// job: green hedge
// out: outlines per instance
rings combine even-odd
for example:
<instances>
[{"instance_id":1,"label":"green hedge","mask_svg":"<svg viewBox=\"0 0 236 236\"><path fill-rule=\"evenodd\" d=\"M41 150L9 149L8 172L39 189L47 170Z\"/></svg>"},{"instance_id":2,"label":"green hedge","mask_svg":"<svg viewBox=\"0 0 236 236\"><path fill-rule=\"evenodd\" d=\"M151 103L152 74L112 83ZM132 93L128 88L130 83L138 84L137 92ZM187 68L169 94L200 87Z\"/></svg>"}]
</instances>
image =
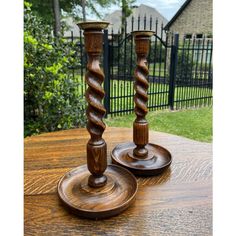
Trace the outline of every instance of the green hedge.
<instances>
[{"instance_id":1,"label":"green hedge","mask_svg":"<svg viewBox=\"0 0 236 236\"><path fill-rule=\"evenodd\" d=\"M67 42L61 38L53 38L50 27L43 24L40 18L31 12L31 5L25 1L24 18L24 123L24 135L26 136L39 133L71 128L75 127L84 126L86 118L84 109L85 103L83 96L80 93L79 85L75 80L69 70L68 67L74 64L75 44Z\"/></svg>"}]
</instances>

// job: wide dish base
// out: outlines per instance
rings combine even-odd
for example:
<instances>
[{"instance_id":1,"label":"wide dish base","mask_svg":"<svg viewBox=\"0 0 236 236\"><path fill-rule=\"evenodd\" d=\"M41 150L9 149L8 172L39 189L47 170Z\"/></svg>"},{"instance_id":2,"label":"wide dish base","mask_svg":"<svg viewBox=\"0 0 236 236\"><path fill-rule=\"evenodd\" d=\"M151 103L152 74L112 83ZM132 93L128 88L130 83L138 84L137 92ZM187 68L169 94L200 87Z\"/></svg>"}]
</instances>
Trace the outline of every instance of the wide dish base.
<instances>
[{"instance_id":1,"label":"wide dish base","mask_svg":"<svg viewBox=\"0 0 236 236\"><path fill-rule=\"evenodd\" d=\"M98 219L110 217L116 215L120 213L130 206L134 201L138 186L135 178L132 173L121 167L114 165L108 165L105 174L107 177L107 182L105 186L97 188L93 188L88 185L88 178L90 175L86 165L83 165L71 170L64 175L59 182L58 187L58 193L60 198L65 205L74 213L80 216L85 218Z\"/></svg>"},{"instance_id":2,"label":"wide dish base","mask_svg":"<svg viewBox=\"0 0 236 236\"><path fill-rule=\"evenodd\" d=\"M111 154L112 159L112 163L119 165L127 169L136 175L148 176L155 175L159 174L166 170L170 165L172 161L172 157L170 152L166 149L158 145L150 143L145 146L145 147L148 151L148 156L144 159L142 159L133 155L133 150L136 146L133 142L129 142L127 143L123 143L116 146L113 150Z\"/></svg>"}]
</instances>

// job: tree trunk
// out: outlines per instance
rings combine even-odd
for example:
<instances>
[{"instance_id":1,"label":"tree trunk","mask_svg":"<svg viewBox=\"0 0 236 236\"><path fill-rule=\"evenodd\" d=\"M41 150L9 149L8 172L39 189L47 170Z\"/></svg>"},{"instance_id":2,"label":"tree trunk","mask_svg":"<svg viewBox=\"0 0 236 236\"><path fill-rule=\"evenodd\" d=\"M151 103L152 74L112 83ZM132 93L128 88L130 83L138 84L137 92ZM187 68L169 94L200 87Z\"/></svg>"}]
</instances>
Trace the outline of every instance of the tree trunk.
<instances>
[{"instance_id":1,"label":"tree trunk","mask_svg":"<svg viewBox=\"0 0 236 236\"><path fill-rule=\"evenodd\" d=\"M86 9L85 8L86 4L86 0L81 0L81 4L83 17L83 21L86 21Z\"/></svg>"},{"instance_id":2,"label":"tree trunk","mask_svg":"<svg viewBox=\"0 0 236 236\"><path fill-rule=\"evenodd\" d=\"M53 5L54 21L54 34L56 37L59 36L61 29L60 14L60 9L59 0L51 0L53 1Z\"/></svg>"},{"instance_id":3,"label":"tree trunk","mask_svg":"<svg viewBox=\"0 0 236 236\"><path fill-rule=\"evenodd\" d=\"M121 5L122 10L121 23L121 30L122 38L124 38L125 25L126 15L126 11L127 5L126 0L122 0L122 7Z\"/></svg>"}]
</instances>

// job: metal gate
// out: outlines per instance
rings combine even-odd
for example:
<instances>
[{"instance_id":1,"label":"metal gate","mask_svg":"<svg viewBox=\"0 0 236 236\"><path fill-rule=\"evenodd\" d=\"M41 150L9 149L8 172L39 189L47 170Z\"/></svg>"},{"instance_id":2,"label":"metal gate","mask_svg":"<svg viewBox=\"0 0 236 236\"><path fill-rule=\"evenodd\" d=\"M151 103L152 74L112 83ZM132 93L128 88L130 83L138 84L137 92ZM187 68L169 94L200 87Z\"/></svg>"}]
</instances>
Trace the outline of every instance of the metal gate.
<instances>
[{"instance_id":1,"label":"metal gate","mask_svg":"<svg viewBox=\"0 0 236 236\"><path fill-rule=\"evenodd\" d=\"M136 56L134 48L134 42L132 34L127 32L127 24L126 22L123 32L118 32L116 35L112 30L110 35L108 35L108 31L105 29L104 38L104 62L105 80L104 87L106 92L106 96L104 102L108 114L120 114L125 113L125 114L133 112L134 106L133 97L134 99L134 90L133 86L134 80L134 71L136 64ZM157 18L153 25L151 18L148 27L145 23L143 30L153 30L155 33L150 42L150 49L148 57L148 62L149 74L148 78L149 84L148 94L149 96L148 105L149 111L158 108L169 108L169 69L170 53L168 49L171 49L167 45L168 38L161 24L161 32L158 32L158 22ZM131 28L131 32L134 30L142 30L138 27L134 28L134 20L132 20Z\"/></svg>"}]
</instances>

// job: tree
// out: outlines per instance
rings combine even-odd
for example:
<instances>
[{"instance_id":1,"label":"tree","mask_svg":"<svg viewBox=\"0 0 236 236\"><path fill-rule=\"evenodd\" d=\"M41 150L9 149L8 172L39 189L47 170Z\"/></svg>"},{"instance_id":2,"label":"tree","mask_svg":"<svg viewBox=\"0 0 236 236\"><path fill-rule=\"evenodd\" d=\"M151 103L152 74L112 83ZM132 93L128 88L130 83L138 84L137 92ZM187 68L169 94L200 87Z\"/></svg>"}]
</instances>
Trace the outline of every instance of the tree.
<instances>
[{"instance_id":1,"label":"tree","mask_svg":"<svg viewBox=\"0 0 236 236\"><path fill-rule=\"evenodd\" d=\"M40 1L36 0L28 0L29 3L32 3L32 11L34 12L43 19L45 23L52 26L53 25L55 35L57 35L60 30L61 30L60 21L61 10L62 10L68 15L72 15L76 20L81 20L86 21L87 15L87 10L91 11L94 14L101 19L102 15L97 9L97 5L103 8L110 6L112 4L117 3L117 0L69 0L71 1L65 0ZM81 14L82 12L82 16L81 18Z\"/></svg>"},{"instance_id":2,"label":"tree","mask_svg":"<svg viewBox=\"0 0 236 236\"><path fill-rule=\"evenodd\" d=\"M59 36L61 30L60 15L60 9L59 0L53 0L53 6L54 20L55 18L54 23L54 34L55 36Z\"/></svg>"},{"instance_id":3,"label":"tree","mask_svg":"<svg viewBox=\"0 0 236 236\"><path fill-rule=\"evenodd\" d=\"M76 62L74 58L77 46L75 42L68 42L60 37L56 38L51 36L51 30L49 26L44 24L40 18L31 11L31 5L25 1L24 18L24 130L25 136L39 133L84 126L86 121L85 110L85 102L81 92L80 84L78 82L78 78L74 77L68 66L74 66Z\"/></svg>"},{"instance_id":4,"label":"tree","mask_svg":"<svg viewBox=\"0 0 236 236\"><path fill-rule=\"evenodd\" d=\"M83 21L86 21L86 11L85 7L86 5L86 1L85 0L81 0L82 13L83 17Z\"/></svg>"},{"instance_id":5,"label":"tree","mask_svg":"<svg viewBox=\"0 0 236 236\"><path fill-rule=\"evenodd\" d=\"M130 16L132 13L132 3L133 5L136 0L121 0L122 18L121 16L121 32L123 36L125 30L125 26L126 18Z\"/></svg>"}]
</instances>

